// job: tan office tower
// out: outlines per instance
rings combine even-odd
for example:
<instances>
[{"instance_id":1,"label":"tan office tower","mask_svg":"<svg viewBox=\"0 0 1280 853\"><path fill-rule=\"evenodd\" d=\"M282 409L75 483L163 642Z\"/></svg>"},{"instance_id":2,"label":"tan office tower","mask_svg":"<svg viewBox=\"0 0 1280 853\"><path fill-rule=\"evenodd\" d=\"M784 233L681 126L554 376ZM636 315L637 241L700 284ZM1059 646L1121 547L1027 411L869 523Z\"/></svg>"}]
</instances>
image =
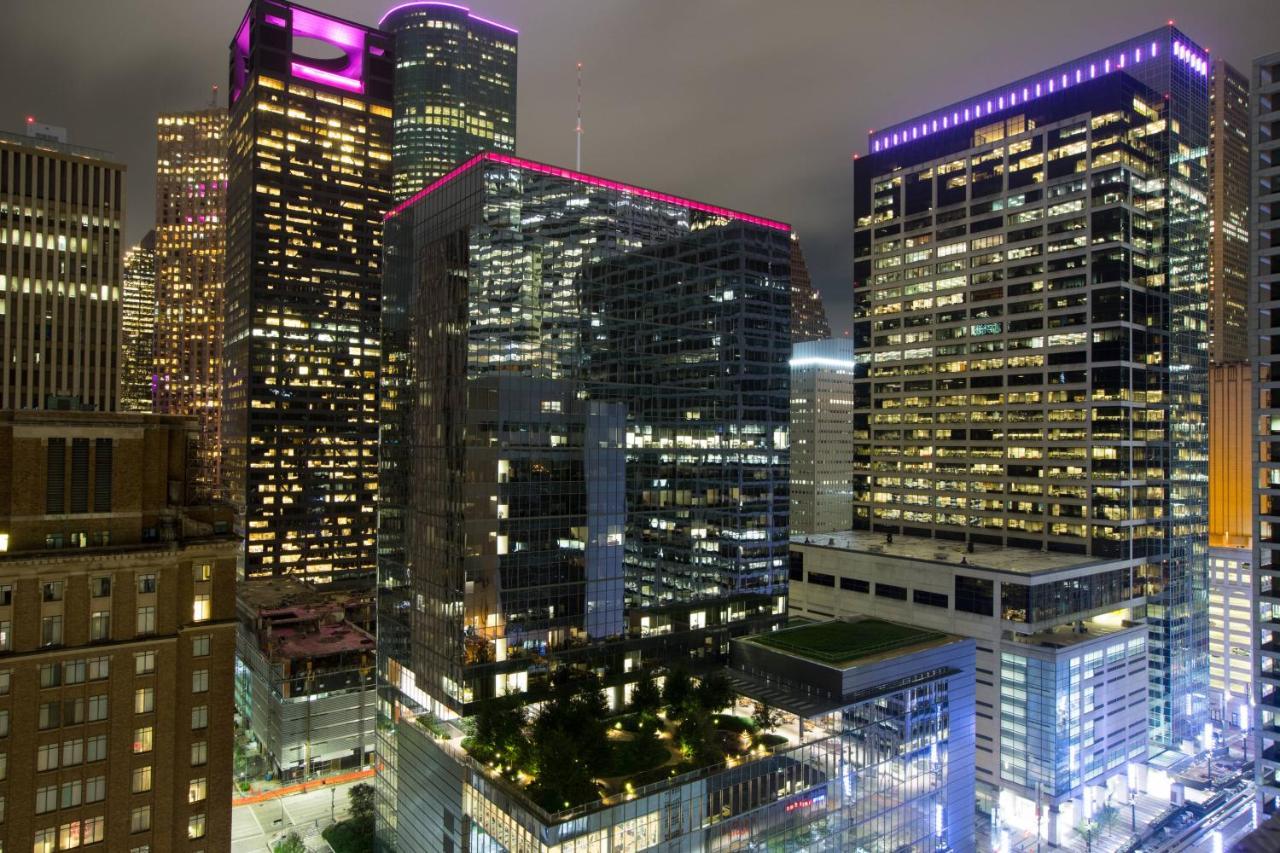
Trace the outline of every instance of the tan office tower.
<instances>
[{"instance_id":1,"label":"tan office tower","mask_svg":"<svg viewBox=\"0 0 1280 853\"><path fill-rule=\"evenodd\" d=\"M221 381L226 192L227 172L225 143L228 115L225 109L213 108L191 112L164 114L157 118L157 174L156 189L157 311L155 341L155 412L196 417L199 423L195 478L200 485L221 494Z\"/></svg>"},{"instance_id":2,"label":"tan office tower","mask_svg":"<svg viewBox=\"0 0 1280 853\"><path fill-rule=\"evenodd\" d=\"M855 446L853 417L855 364L852 340L844 338L796 343L792 348L790 408L791 417L790 444L791 450L790 523L792 534L809 534L849 530L852 525L852 511Z\"/></svg>"},{"instance_id":3,"label":"tan office tower","mask_svg":"<svg viewBox=\"0 0 1280 853\"><path fill-rule=\"evenodd\" d=\"M105 152L69 145L47 135L0 133L0 319L0 409L43 409L51 398L72 399L76 406L108 411L117 409L119 400L121 344L121 240L124 216L124 165L111 161ZM28 119L29 130L40 127Z\"/></svg>"},{"instance_id":4,"label":"tan office tower","mask_svg":"<svg viewBox=\"0 0 1280 853\"><path fill-rule=\"evenodd\" d=\"M1208 155L1210 187L1210 360L1215 363L1239 362L1249 358L1247 306L1248 302L1250 168L1249 131L1249 78L1219 58L1214 62L1210 89L1211 137Z\"/></svg>"},{"instance_id":5,"label":"tan office tower","mask_svg":"<svg viewBox=\"0 0 1280 853\"><path fill-rule=\"evenodd\" d=\"M232 785L236 538L231 534L231 508L194 504L187 454L195 423L186 419L128 413L43 411L0 413L0 800L4 805L0 849L50 851L86 846L120 851L217 851L230 849L230 794Z\"/></svg>"},{"instance_id":6,"label":"tan office tower","mask_svg":"<svg viewBox=\"0 0 1280 853\"><path fill-rule=\"evenodd\" d=\"M147 233L139 244L129 249L124 255L122 291L122 334L123 346L120 408L124 411L147 413L152 412L152 386L156 304L156 269L155 234L154 230Z\"/></svg>"}]
</instances>

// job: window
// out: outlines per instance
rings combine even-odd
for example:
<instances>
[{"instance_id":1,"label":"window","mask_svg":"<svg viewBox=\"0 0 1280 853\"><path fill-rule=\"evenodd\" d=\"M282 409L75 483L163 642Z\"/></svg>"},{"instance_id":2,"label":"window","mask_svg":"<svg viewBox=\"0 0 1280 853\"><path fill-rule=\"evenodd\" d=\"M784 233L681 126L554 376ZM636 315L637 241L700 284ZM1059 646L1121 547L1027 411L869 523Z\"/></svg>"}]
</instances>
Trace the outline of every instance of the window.
<instances>
[{"instance_id":1,"label":"window","mask_svg":"<svg viewBox=\"0 0 1280 853\"><path fill-rule=\"evenodd\" d=\"M43 814L58 809L57 803L58 791L56 784L40 787L36 790L36 803L35 810L37 814Z\"/></svg>"},{"instance_id":2,"label":"window","mask_svg":"<svg viewBox=\"0 0 1280 853\"><path fill-rule=\"evenodd\" d=\"M208 724L208 705L200 705L192 708L191 713L191 729L196 730L207 728Z\"/></svg>"},{"instance_id":3,"label":"window","mask_svg":"<svg viewBox=\"0 0 1280 853\"><path fill-rule=\"evenodd\" d=\"M211 616L211 596L208 594L196 594L194 599L193 608L193 621L198 622L207 621Z\"/></svg>"},{"instance_id":4,"label":"window","mask_svg":"<svg viewBox=\"0 0 1280 853\"><path fill-rule=\"evenodd\" d=\"M135 675L141 675L155 672L155 651L135 652Z\"/></svg>"},{"instance_id":5,"label":"window","mask_svg":"<svg viewBox=\"0 0 1280 853\"><path fill-rule=\"evenodd\" d=\"M49 438L47 446L46 490L46 514L63 514L65 510L65 467L66 459L65 448L66 442L65 438Z\"/></svg>"},{"instance_id":6,"label":"window","mask_svg":"<svg viewBox=\"0 0 1280 853\"><path fill-rule=\"evenodd\" d=\"M40 684L41 688L55 687L60 685L63 669L56 663L48 663L40 665Z\"/></svg>"},{"instance_id":7,"label":"window","mask_svg":"<svg viewBox=\"0 0 1280 853\"><path fill-rule=\"evenodd\" d=\"M931 592L917 589L913 591L913 603L941 608L945 609L949 607L949 599L946 594Z\"/></svg>"},{"instance_id":8,"label":"window","mask_svg":"<svg viewBox=\"0 0 1280 853\"><path fill-rule=\"evenodd\" d=\"M109 438L96 438L95 443L94 488L94 513L105 513L111 511L112 486L112 462L113 440Z\"/></svg>"},{"instance_id":9,"label":"window","mask_svg":"<svg viewBox=\"0 0 1280 853\"><path fill-rule=\"evenodd\" d=\"M86 668L84 659L64 661L62 672L63 683L69 685L83 683L86 675Z\"/></svg>"},{"instance_id":10,"label":"window","mask_svg":"<svg viewBox=\"0 0 1280 853\"><path fill-rule=\"evenodd\" d=\"M201 777L190 780L188 791L188 803L195 803L204 801L207 796L207 781L205 777Z\"/></svg>"},{"instance_id":11,"label":"window","mask_svg":"<svg viewBox=\"0 0 1280 853\"><path fill-rule=\"evenodd\" d=\"M993 582L987 579L959 575L955 577L955 610L990 617L994 615L994 599Z\"/></svg>"},{"instance_id":12,"label":"window","mask_svg":"<svg viewBox=\"0 0 1280 853\"><path fill-rule=\"evenodd\" d=\"M62 745L62 763L64 767L78 765L84 762L84 739L75 739L64 741Z\"/></svg>"},{"instance_id":13,"label":"window","mask_svg":"<svg viewBox=\"0 0 1280 853\"><path fill-rule=\"evenodd\" d=\"M8 695L10 691L11 679L11 671L7 670L0 670L0 696Z\"/></svg>"},{"instance_id":14,"label":"window","mask_svg":"<svg viewBox=\"0 0 1280 853\"><path fill-rule=\"evenodd\" d=\"M138 576L138 590L139 594L150 594L156 592L156 574L143 574Z\"/></svg>"},{"instance_id":15,"label":"window","mask_svg":"<svg viewBox=\"0 0 1280 853\"><path fill-rule=\"evenodd\" d=\"M72 473L70 513L87 513L89 509L89 442L87 438L72 438Z\"/></svg>"},{"instance_id":16,"label":"window","mask_svg":"<svg viewBox=\"0 0 1280 853\"><path fill-rule=\"evenodd\" d=\"M81 842L81 826L79 821L74 821L62 824L59 829L59 849L62 850L72 849L80 846Z\"/></svg>"},{"instance_id":17,"label":"window","mask_svg":"<svg viewBox=\"0 0 1280 853\"><path fill-rule=\"evenodd\" d=\"M100 802L105 799L105 776L97 776L89 778L85 782L85 789L84 798L86 803Z\"/></svg>"},{"instance_id":18,"label":"window","mask_svg":"<svg viewBox=\"0 0 1280 853\"><path fill-rule=\"evenodd\" d=\"M828 587L834 587L835 583L834 575L810 571L807 576L807 580L810 584Z\"/></svg>"},{"instance_id":19,"label":"window","mask_svg":"<svg viewBox=\"0 0 1280 853\"><path fill-rule=\"evenodd\" d=\"M208 678L209 670L204 669L194 670L192 674L192 693L198 693L208 692Z\"/></svg>"},{"instance_id":20,"label":"window","mask_svg":"<svg viewBox=\"0 0 1280 853\"><path fill-rule=\"evenodd\" d=\"M7 753L0 753L0 781L7 779Z\"/></svg>"},{"instance_id":21,"label":"window","mask_svg":"<svg viewBox=\"0 0 1280 853\"><path fill-rule=\"evenodd\" d=\"M3 708L0 712L0 737L7 737L10 732L10 717L9 710Z\"/></svg>"},{"instance_id":22,"label":"window","mask_svg":"<svg viewBox=\"0 0 1280 853\"><path fill-rule=\"evenodd\" d=\"M63 581L53 581L51 582L46 582L42 584L42 601L49 602L61 601L63 598Z\"/></svg>"},{"instance_id":23,"label":"window","mask_svg":"<svg viewBox=\"0 0 1280 853\"><path fill-rule=\"evenodd\" d=\"M193 564L193 581L197 583L211 581L211 564L203 563L201 564Z\"/></svg>"},{"instance_id":24,"label":"window","mask_svg":"<svg viewBox=\"0 0 1280 853\"><path fill-rule=\"evenodd\" d=\"M9 620L0 620L0 651L9 651L12 647L12 641L11 624Z\"/></svg>"},{"instance_id":25,"label":"window","mask_svg":"<svg viewBox=\"0 0 1280 853\"><path fill-rule=\"evenodd\" d=\"M65 700L63 703L62 716L62 725L72 725L84 723L85 705L84 699L79 698Z\"/></svg>"},{"instance_id":26,"label":"window","mask_svg":"<svg viewBox=\"0 0 1280 853\"><path fill-rule=\"evenodd\" d=\"M106 720L108 716L108 696L105 694L90 697L88 703L88 721L91 722Z\"/></svg>"},{"instance_id":27,"label":"window","mask_svg":"<svg viewBox=\"0 0 1280 853\"><path fill-rule=\"evenodd\" d=\"M38 729L42 731L59 727L61 724L61 710L62 708L61 701L54 701L41 703L39 707L38 716Z\"/></svg>"},{"instance_id":28,"label":"window","mask_svg":"<svg viewBox=\"0 0 1280 853\"><path fill-rule=\"evenodd\" d=\"M90 658L88 661L88 677L90 681L96 681L105 680L109 677L110 661L109 657L104 657Z\"/></svg>"},{"instance_id":29,"label":"window","mask_svg":"<svg viewBox=\"0 0 1280 853\"><path fill-rule=\"evenodd\" d=\"M138 634L143 635L153 634L156 630L156 608L153 606L144 606L137 609L137 620L136 629Z\"/></svg>"},{"instance_id":30,"label":"window","mask_svg":"<svg viewBox=\"0 0 1280 853\"><path fill-rule=\"evenodd\" d=\"M107 576L91 578L91 595L94 597L109 597L111 594L111 578Z\"/></svg>"},{"instance_id":31,"label":"window","mask_svg":"<svg viewBox=\"0 0 1280 853\"><path fill-rule=\"evenodd\" d=\"M207 741L196 741L191 744L191 766L204 766L207 762Z\"/></svg>"},{"instance_id":32,"label":"window","mask_svg":"<svg viewBox=\"0 0 1280 853\"><path fill-rule=\"evenodd\" d=\"M62 642L62 617L58 615L42 617L41 628L41 640L42 646L49 646L60 645Z\"/></svg>"},{"instance_id":33,"label":"window","mask_svg":"<svg viewBox=\"0 0 1280 853\"><path fill-rule=\"evenodd\" d=\"M151 807L148 805L132 809L131 816L131 832L135 833L149 830L151 826Z\"/></svg>"},{"instance_id":34,"label":"window","mask_svg":"<svg viewBox=\"0 0 1280 853\"><path fill-rule=\"evenodd\" d=\"M110 639L110 611L94 611L91 616L90 629L90 641L104 641Z\"/></svg>"},{"instance_id":35,"label":"window","mask_svg":"<svg viewBox=\"0 0 1280 853\"><path fill-rule=\"evenodd\" d=\"M82 790L82 784L80 780L62 782L60 793L60 808L71 808L81 806Z\"/></svg>"},{"instance_id":36,"label":"window","mask_svg":"<svg viewBox=\"0 0 1280 853\"><path fill-rule=\"evenodd\" d=\"M875 595L878 597L883 597L896 600L905 601L907 598L907 589L904 587L877 582L875 585Z\"/></svg>"},{"instance_id":37,"label":"window","mask_svg":"<svg viewBox=\"0 0 1280 853\"><path fill-rule=\"evenodd\" d=\"M209 655L210 645L210 635L197 635L192 638L192 657L203 657Z\"/></svg>"},{"instance_id":38,"label":"window","mask_svg":"<svg viewBox=\"0 0 1280 853\"><path fill-rule=\"evenodd\" d=\"M139 714L144 713L151 713L154 709L154 688L150 687L143 687L135 690L134 712Z\"/></svg>"},{"instance_id":39,"label":"window","mask_svg":"<svg viewBox=\"0 0 1280 853\"><path fill-rule=\"evenodd\" d=\"M152 767L148 764L147 766L135 767L132 772L132 785L131 789L133 793L141 793L150 791L152 788Z\"/></svg>"},{"instance_id":40,"label":"window","mask_svg":"<svg viewBox=\"0 0 1280 853\"><path fill-rule=\"evenodd\" d=\"M44 771L58 768L59 750L59 745L55 743L39 745L37 753L37 771Z\"/></svg>"},{"instance_id":41,"label":"window","mask_svg":"<svg viewBox=\"0 0 1280 853\"><path fill-rule=\"evenodd\" d=\"M135 729L135 733L133 745L133 752L136 754L148 753L152 751L153 745L153 727L148 726Z\"/></svg>"},{"instance_id":42,"label":"window","mask_svg":"<svg viewBox=\"0 0 1280 853\"><path fill-rule=\"evenodd\" d=\"M38 830L34 835L33 853L54 853L56 841L56 830L51 827L46 829Z\"/></svg>"},{"instance_id":43,"label":"window","mask_svg":"<svg viewBox=\"0 0 1280 853\"><path fill-rule=\"evenodd\" d=\"M203 838L205 834L205 816L203 813L189 816L188 835L188 839L196 839Z\"/></svg>"},{"instance_id":44,"label":"window","mask_svg":"<svg viewBox=\"0 0 1280 853\"><path fill-rule=\"evenodd\" d=\"M87 763L106 759L107 749L107 740L106 735L99 735L87 739L86 758Z\"/></svg>"},{"instance_id":45,"label":"window","mask_svg":"<svg viewBox=\"0 0 1280 853\"><path fill-rule=\"evenodd\" d=\"M0 585L0 606L12 606L12 585Z\"/></svg>"},{"instance_id":46,"label":"window","mask_svg":"<svg viewBox=\"0 0 1280 853\"><path fill-rule=\"evenodd\" d=\"M840 588L843 590L853 591L861 593L870 593L870 585L868 581L855 578L840 577Z\"/></svg>"},{"instance_id":47,"label":"window","mask_svg":"<svg viewBox=\"0 0 1280 853\"><path fill-rule=\"evenodd\" d=\"M84 820L82 824L82 843L86 845L97 843L105 840L105 817L99 816Z\"/></svg>"}]
</instances>

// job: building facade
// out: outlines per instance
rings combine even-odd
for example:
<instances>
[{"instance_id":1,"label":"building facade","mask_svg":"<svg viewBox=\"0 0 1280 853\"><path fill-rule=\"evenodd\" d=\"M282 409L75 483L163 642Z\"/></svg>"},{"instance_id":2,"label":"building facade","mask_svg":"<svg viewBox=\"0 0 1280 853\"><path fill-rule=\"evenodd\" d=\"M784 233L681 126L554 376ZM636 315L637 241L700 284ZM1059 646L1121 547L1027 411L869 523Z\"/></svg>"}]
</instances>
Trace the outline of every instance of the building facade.
<instances>
[{"instance_id":1,"label":"building facade","mask_svg":"<svg viewBox=\"0 0 1280 853\"><path fill-rule=\"evenodd\" d=\"M76 398L80 405L102 411L119 409L122 350L121 288L124 222L124 167L104 152L55 141L55 134L32 135L0 134L0 286L0 409L40 409L49 397Z\"/></svg>"},{"instance_id":2,"label":"building facade","mask_svg":"<svg viewBox=\"0 0 1280 853\"><path fill-rule=\"evenodd\" d=\"M1035 833L1055 846L1071 843L1074 828L1105 803L1127 804L1130 790L1148 790L1147 745L1147 628L1141 621L1145 600L1143 579L1124 562L985 545L968 546L919 537L848 531L792 539L790 602L792 614L814 619L878 618L975 639L976 645L976 795L979 809L991 816L994 833L1006 830Z\"/></svg>"},{"instance_id":3,"label":"building facade","mask_svg":"<svg viewBox=\"0 0 1280 853\"><path fill-rule=\"evenodd\" d=\"M1209 262L1210 284L1210 360L1216 363L1242 362L1249 358L1249 324L1247 316L1249 297L1249 234L1248 230L1250 194L1249 105L1249 78L1220 58L1213 61L1210 83L1210 144L1208 155L1210 186Z\"/></svg>"},{"instance_id":4,"label":"building facade","mask_svg":"<svg viewBox=\"0 0 1280 853\"><path fill-rule=\"evenodd\" d=\"M393 37L395 54L394 129L392 142L393 198L400 202L461 163L484 151L515 152L518 32L513 28L476 15L460 5L430 2L409 2L396 5L381 19L379 26Z\"/></svg>"},{"instance_id":5,"label":"building facade","mask_svg":"<svg viewBox=\"0 0 1280 853\"><path fill-rule=\"evenodd\" d=\"M0 413L0 797L5 802L0 834L5 849L51 851L105 843L105 848L139 851L209 851L230 849L233 726L232 693L237 540L231 530L231 508L197 504L188 459L194 431L191 421L147 415L49 411Z\"/></svg>"},{"instance_id":6,"label":"building facade","mask_svg":"<svg viewBox=\"0 0 1280 853\"><path fill-rule=\"evenodd\" d=\"M1207 515L1207 234L1208 58L1186 36L1170 25L871 135L868 155L855 159L854 343L862 372L856 387L855 430L864 446L854 490L856 528L1127 560L1154 589L1150 591L1151 738L1164 747L1192 742L1201 734L1208 688Z\"/></svg>"},{"instance_id":7,"label":"building facade","mask_svg":"<svg viewBox=\"0 0 1280 853\"><path fill-rule=\"evenodd\" d=\"M126 251L123 261L122 294L122 339L123 345L121 387L121 410L150 414L152 410L153 371L156 310L156 271L155 230L147 233L139 244Z\"/></svg>"},{"instance_id":8,"label":"building facade","mask_svg":"<svg viewBox=\"0 0 1280 853\"><path fill-rule=\"evenodd\" d=\"M784 224L501 154L479 155L393 210L389 218L383 318L383 444L379 540L379 840L404 850L464 843L458 764L414 752L419 711L445 719L468 715L485 697L514 693L533 701L548 689L548 664L590 667L606 673L612 706L622 702L627 675L643 663L724 658L729 637L780 623L785 613L790 317L789 228ZM414 803L422 797L443 803L425 810Z\"/></svg>"},{"instance_id":9,"label":"building facade","mask_svg":"<svg viewBox=\"0 0 1280 853\"><path fill-rule=\"evenodd\" d=\"M801 247L797 236L793 233L792 238L791 267L792 271L792 338L793 344L811 341L825 340L831 338L831 329L821 295L813 287Z\"/></svg>"},{"instance_id":10,"label":"building facade","mask_svg":"<svg viewBox=\"0 0 1280 853\"><path fill-rule=\"evenodd\" d=\"M791 358L790 487L791 504L790 515L792 533L815 533L848 530L852 522L853 476L855 452L853 426L854 359L852 341L846 338L804 342L793 345Z\"/></svg>"},{"instance_id":11,"label":"building facade","mask_svg":"<svg viewBox=\"0 0 1280 853\"><path fill-rule=\"evenodd\" d=\"M265 578L241 584L238 593L236 707L267 756L271 773L286 778L358 768L371 759L374 752L374 704L376 695L373 597L366 588L344 591L328 586L321 588L291 577Z\"/></svg>"},{"instance_id":12,"label":"building facade","mask_svg":"<svg viewBox=\"0 0 1280 853\"><path fill-rule=\"evenodd\" d=\"M224 299L223 480L243 522L247 543L243 574L250 577L295 573L316 580L355 576L372 583L375 569L375 502L377 486L377 402L382 218L389 203L393 46L387 34L286 3L254 0L231 46L231 114L228 134L227 261ZM308 57L307 40L324 42L345 57L344 63Z\"/></svg>"},{"instance_id":13,"label":"building facade","mask_svg":"<svg viewBox=\"0 0 1280 853\"><path fill-rule=\"evenodd\" d=\"M197 418L200 429L196 460L196 480L214 494L221 494L222 366L226 221L227 157L227 111L221 108L161 114L157 119L156 224L156 302L154 411Z\"/></svg>"},{"instance_id":14,"label":"building facade","mask_svg":"<svg viewBox=\"0 0 1280 853\"><path fill-rule=\"evenodd\" d=\"M1256 59L1251 74L1251 139L1253 184L1251 194L1251 328L1256 347L1254 354L1256 406L1252 423L1256 425L1256 440L1252 458L1256 500L1252 557L1255 610L1254 615L1255 693L1257 708L1254 723L1257 761L1256 776L1261 813L1273 815L1280 792L1280 579L1280 565L1275 557L1280 550L1280 405L1280 338L1273 324L1280 321L1280 312L1274 310L1280 266L1275 260L1280 248L1280 204L1276 203L1280 185L1280 52Z\"/></svg>"}]
</instances>

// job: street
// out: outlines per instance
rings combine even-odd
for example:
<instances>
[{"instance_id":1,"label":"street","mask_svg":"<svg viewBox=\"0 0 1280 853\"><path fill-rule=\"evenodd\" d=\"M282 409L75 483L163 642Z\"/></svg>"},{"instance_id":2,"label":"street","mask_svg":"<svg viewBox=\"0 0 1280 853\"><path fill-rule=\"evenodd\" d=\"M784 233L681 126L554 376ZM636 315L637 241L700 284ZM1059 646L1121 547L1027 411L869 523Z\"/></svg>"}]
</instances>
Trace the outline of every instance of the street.
<instances>
[{"instance_id":1,"label":"street","mask_svg":"<svg viewBox=\"0 0 1280 853\"><path fill-rule=\"evenodd\" d=\"M271 845L289 831L295 831L306 843L309 850L328 853L331 849L321 836L321 831L331 823L331 807L334 821L345 819L348 811L348 790L359 782L354 781L328 786L317 785L314 789L247 805L238 805L233 808L232 841L231 853L260 853L271 849Z\"/></svg>"}]
</instances>

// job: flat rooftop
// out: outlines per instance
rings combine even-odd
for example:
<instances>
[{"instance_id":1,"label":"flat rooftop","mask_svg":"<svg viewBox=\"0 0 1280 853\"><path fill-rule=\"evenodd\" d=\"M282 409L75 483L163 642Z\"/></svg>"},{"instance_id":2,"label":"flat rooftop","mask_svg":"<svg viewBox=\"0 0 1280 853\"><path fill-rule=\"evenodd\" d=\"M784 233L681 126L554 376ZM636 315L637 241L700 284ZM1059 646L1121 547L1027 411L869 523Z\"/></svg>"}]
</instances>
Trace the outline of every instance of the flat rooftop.
<instances>
[{"instance_id":1,"label":"flat rooftop","mask_svg":"<svg viewBox=\"0 0 1280 853\"><path fill-rule=\"evenodd\" d=\"M827 547L857 553L872 554L918 561L970 566L1023 575L1033 575L1115 561L1092 556L1005 546L974 543L971 552L964 542L894 534L891 543L885 533L866 531L842 531L831 533L795 535L790 539L793 544Z\"/></svg>"},{"instance_id":2,"label":"flat rooftop","mask_svg":"<svg viewBox=\"0 0 1280 853\"><path fill-rule=\"evenodd\" d=\"M847 668L859 662L916 646L950 640L949 636L941 632L870 618L853 621L832 621L808 624L754 636L747 639L758 644L795 655L829 666Z\"/></svg>"},{"instance_id":3,"label":"flat rooftop","mask_svg":"<svg viewBox=\"0 0 1280 853\"><path fill-rule=\"evenodd\" d=\"M272 639L275 655L292 659L322 657L344 652L373 651L376 641L371 634L348 622L334 624L321 624L314 630L295 630L291 628L273 628Z\"/></svg>"}]
</instances>

